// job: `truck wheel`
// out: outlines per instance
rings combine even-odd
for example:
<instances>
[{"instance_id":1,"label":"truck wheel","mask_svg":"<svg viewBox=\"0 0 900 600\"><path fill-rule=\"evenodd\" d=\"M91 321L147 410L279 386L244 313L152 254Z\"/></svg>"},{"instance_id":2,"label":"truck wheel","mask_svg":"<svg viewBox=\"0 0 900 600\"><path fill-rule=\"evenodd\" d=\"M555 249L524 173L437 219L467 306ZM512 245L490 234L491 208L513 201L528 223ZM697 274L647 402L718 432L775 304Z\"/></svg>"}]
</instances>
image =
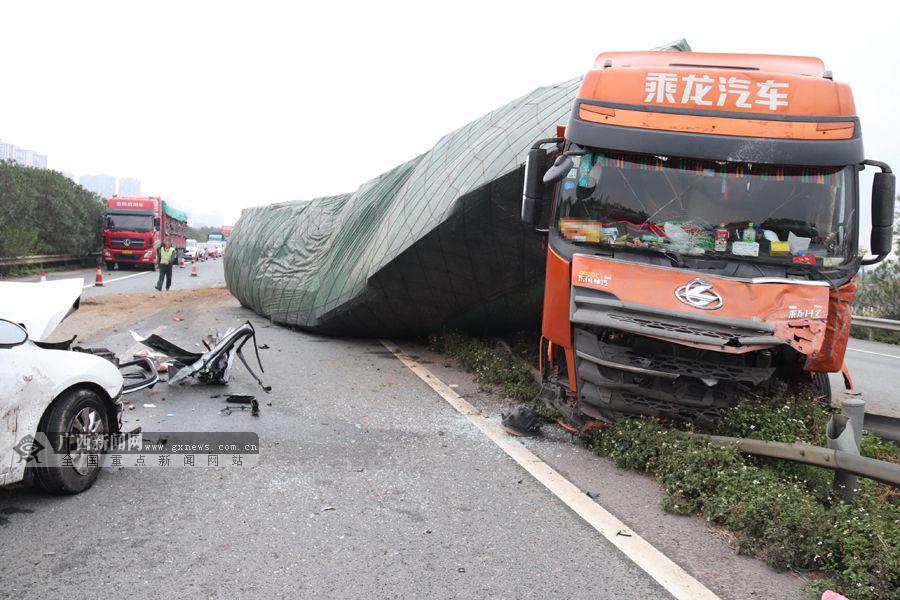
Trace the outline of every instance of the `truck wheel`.
<instances>
[{"instance_id":1,"label":"truck wheel","mask_svg":"<svg viewBox=\"0 0 900 600\"><path fill-rule=\"evenodd\" d=\"M54 402L42 420L41 431L46 434L51 448L59 448L62 443L60 432L73 434L104 433L109 431L108 414L105 404L96 392L86 389L75 389L65 392L58 400ZM63 494L76 494L88 489L98 477L100 470L99 464L92 464L89 452L75 449L74 444L69 444L72 449L70 466L50 467L36 465L34 473L39 486L50 493ZM59 458L65 460L64 455Z\"/></svg>"},{"instance_id":2,"label":"truck wheel","mask_svg":"<svg viewBox=\"0 0 900 600\"><path fill-rule=\"evenodd\" d=\"M113 270L114 266L114 263L110 262L106 262L105 265L106 270L109 271Z\"/></svg>"},{"instance_id":3,"label":"truck wheel","mask_svg":"<svg viewBox=\"0 0 900 600\"><path fill-rule=\"evenodd\" d=\"M816 372L814 375L814 384L818 397L819 395L825 404L830 404L832 397L832 393L830 381L828 373L820 372Z\"/></svg>"}]
</instances>

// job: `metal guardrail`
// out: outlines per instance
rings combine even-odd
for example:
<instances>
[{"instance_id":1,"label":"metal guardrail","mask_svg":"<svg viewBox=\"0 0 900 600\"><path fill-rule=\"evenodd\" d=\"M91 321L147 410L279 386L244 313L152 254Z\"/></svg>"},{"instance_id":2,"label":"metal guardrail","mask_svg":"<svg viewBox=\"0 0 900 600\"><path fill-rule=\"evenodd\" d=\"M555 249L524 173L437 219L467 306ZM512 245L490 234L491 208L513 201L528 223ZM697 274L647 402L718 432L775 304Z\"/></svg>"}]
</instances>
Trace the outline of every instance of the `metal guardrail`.
<instances>
[{"instance_id":1,"label":"metal guardrail","mask_svg":"<svg viewBox=\"0 0 900 600\"><path fill-rule=\"evenodd\" d=\"M900 331L900 321L873 317L859 316L852 316L852 324L856 326L864 327L869 329L871 338L872 330L878 329L890 331Z\"/></svg>"},{"instance_id":2,"label":"metal guardrail","mask_svg":"<svg viewBox=\"0 0 900 600\"><path fill-rule=\"evenodd\" d=\"M87 255L41 255L18 257L0 257L0 271L4 271L13 268L31 266L56 265L70 263L79 263L96 261L99 256L99 252L95 252Z\"/></svg>"}]
</instances>

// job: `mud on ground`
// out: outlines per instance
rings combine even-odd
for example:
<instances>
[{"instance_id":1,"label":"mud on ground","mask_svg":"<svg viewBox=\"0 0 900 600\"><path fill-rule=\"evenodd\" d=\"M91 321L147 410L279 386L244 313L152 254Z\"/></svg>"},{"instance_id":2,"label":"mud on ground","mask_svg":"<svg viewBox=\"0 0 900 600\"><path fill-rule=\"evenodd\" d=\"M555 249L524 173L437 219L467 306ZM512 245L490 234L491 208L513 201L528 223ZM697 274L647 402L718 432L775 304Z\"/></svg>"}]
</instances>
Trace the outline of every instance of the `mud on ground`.
<instances>
[{"instance_id":1,"label":"mud on ground","mask_svg":"<svg viewBox=\"0 0 900 600\"><path fill-rule=\"evenodd\" d=\"M82 298L79 309L67 318L53 334L48 341L58 341L70 338L77 334L80 339L97 336L107 332L131 328L132 323L160 311L170 311L174 320L188 318L191 312L214 310L230 303L238 303L225 287L164 292L145 292L114 294L88 298Z\"/></svg>"}]
</instances>

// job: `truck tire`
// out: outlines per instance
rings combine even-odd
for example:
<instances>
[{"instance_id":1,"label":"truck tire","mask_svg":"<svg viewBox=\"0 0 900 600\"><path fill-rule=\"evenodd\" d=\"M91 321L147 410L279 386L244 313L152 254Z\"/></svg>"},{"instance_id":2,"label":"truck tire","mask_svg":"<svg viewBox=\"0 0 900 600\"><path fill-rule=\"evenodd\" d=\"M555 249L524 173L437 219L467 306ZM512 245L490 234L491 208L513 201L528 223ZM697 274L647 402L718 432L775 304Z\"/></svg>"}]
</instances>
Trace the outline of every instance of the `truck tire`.
<instances>
[{"instance_id":1,"label":"truck tire","mask_svg":"<svg viewBox=\"0 0 900 600\"><path fill-rule=\"evenodd\" d=\"M817 395L819 395L824 404L830 404L832 397L832 393L830 381L828 373L820 372L815 372L813 380Z\"/></svg>"},{"instance_id":2,"label":"truck tire","mask_svg":"<svg viewBox=\"0 0 900 600\"><path fill-rule=\"evenodd\" d=\"M114 263L110 262L106 262L105 265L107 271L110 271L114 269Z\"/></svg>"},{"instance_id":3,"label":"truck tire","mask_svg":"<svg viewBox=\"0 0 900 600\"><path fill-rule=\"evenodd\" d=\"M67 391L52 404L42 419L40 431L47 435L48 442L53 449L61 446L60 433L109 433L108 410L103 400L95 391L81 388ZM100 466L90 464L89 454L83 451L71 455L71 466L51 467L35 465L34 470L35 480L41 488L48 492L56 494L77 494L89 488L99 475Z\"/></svg>"}]
</instances>

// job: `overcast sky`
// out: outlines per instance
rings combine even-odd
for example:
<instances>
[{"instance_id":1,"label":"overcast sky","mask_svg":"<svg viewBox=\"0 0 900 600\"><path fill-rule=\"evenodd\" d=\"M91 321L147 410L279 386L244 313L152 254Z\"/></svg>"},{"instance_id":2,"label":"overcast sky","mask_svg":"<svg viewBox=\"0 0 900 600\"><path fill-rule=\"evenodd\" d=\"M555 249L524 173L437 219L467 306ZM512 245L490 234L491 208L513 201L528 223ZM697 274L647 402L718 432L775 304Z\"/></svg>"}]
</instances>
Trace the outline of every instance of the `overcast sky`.
<instances>
[{"instance_id":1,"label":"overcast sky","mask_svg":"<svg viewBox=\"0 0 900 600\"><path fill-rule=\"evenodd\" d=\"M887 161L900 170L900 38L897 33L899 11L889 3L849 5L829 2L524 2L321 2L284 5L273 2L4 2L0 8L0 35L4 57L0 77L0 139L50 155L50 168L80 174L104 173L141 178L144 193L159 194L193 213L220 213L228 223L236 220L242 207L343 192L426 150L444 134L530 90L583 74L602 50L643 50L685 36L696 51L778 53L820 56L837 79L852 84L868 157Z\"/></svg>"}]
</instances>

